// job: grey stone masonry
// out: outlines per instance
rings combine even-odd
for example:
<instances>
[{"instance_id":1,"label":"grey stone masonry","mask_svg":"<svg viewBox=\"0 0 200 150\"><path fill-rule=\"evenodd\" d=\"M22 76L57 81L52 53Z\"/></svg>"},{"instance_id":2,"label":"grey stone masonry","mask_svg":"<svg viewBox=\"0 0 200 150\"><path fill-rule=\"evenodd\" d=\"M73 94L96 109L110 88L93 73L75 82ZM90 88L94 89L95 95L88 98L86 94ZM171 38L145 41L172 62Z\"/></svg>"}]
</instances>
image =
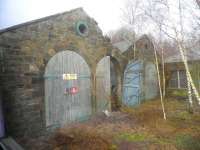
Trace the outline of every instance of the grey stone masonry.
<instances>
[{"instance_id":1,"label":"grey stone masonry","mask_svg":"<svg viewBox=\"0 0 200 150\"><path fill-rule=\"evenodd\" d=\"M104 37L96 22L85 13L82 8L79 8L74 10L33 21L2 30L0 32L0 59L1 75L0 77L2 86L3 94L4 111L6 122L7 133L16 136L36 136L46 132L45 123L45 118L44 111L45 113L44 100L44 81L43 77L46 65L51 57L55 55L57 52L65 50L71 50L80 54L86 61L90 67L93 74L97 63L103 56L110 55L116 56L122 63L123 59L118 51L112 48L111 44ZM88 32L86 36L78 35L75 26L78 21L83 21L87 23L88 28Z\"/></svg>"}]
</instances>

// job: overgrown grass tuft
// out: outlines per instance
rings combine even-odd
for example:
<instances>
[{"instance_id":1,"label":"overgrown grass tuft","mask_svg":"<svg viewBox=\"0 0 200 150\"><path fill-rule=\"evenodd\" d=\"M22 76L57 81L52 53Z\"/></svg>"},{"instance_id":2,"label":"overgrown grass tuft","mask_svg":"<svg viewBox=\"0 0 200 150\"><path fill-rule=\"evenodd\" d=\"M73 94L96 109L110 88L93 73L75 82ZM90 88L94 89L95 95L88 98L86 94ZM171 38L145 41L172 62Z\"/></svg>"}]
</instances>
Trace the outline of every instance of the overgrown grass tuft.
<instances>
[{"instance_id":1,"label":"overgrown grass tuft","mask_svg":"<svg viewBox=\"0 0 200 150\"><path fill-rule=\"evenodd\" d=\"M117 135L116 138L116 139L121 140L123 140L131 142L139 142L144 141L148 138L147 135L140 133L134 133L136 134L132 133L121 133Z\"/></svg>"},{"instance_id":2,"label":"overgrown grass tuft","mask_svg":"<svg viewBox=\"0 0 200 150\"><path fill-rule=\"evenodd\" d=\"M196 138L191 136L191 135L180 134L176 136L175 141L175 145L176 145L178 149L191 150L200 150L200 138Z\"/></svg>"}]
</instances>

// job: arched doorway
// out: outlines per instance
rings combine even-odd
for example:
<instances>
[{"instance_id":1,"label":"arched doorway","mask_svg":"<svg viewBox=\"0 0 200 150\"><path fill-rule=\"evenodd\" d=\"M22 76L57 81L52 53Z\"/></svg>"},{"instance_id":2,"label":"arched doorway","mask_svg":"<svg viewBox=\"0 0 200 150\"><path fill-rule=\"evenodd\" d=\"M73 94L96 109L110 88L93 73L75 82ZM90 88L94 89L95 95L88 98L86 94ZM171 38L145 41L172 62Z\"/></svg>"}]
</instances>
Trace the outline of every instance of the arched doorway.
<instances>
[{"instance_id":1,"label":"arched doorway","mask_svg":"<svg viewBox=\"0 0 200 150\"><path fill-rule=\"evenodd\" d=\"M46 120L46 126L55 125L62 125L87 118L91 115L92 110L91 101L90 76L90 70L87 64L83 58L78 54L72 51L62 51L53 56L48 63L46 67L45 74L45 98Z\"/></svg>"},{"instance_id":2,"label":"arched doorway","mask_svg":"<svg viewBox=\"0 0 200 150\"><path fill-rule=\"evenodd\" d=\"M120 100L121 86L121 85L120 66L117 60L113 57L109 56L106 56L102 58L97 65L96 72L96 100L97 112L99 112L107 109L110 110L115 111L119 109L120 105L119 98Z\"/></svg>"},{"instance_id":3,"label":"arched doorway","mask_svg":"<svg viewBox=\"0 0 200 150\"><path fill-rule=\"evenodd\" d=\"M100 112L105 110L109 110L111 109L110 98L110 91L111 93L110 84L110 56L106 56L102 58L97 65L96 72L96 86L95 90L96 96L96 106L97 112Z\"/></svg>"},{"instance_id":4,"label":"arched doorway","mask_svg":"<svg viewBox=\"0 0 200 150\"><path fill-rule=\"evenodd\" d=\"M112 111L116 111L119 110L120 106L121 106L120 102L121 92L121 75L120 77L121 72L119 63L114 57L110 57L110 70L111 86L111 107Z\"/></svg>"}]
</instances>

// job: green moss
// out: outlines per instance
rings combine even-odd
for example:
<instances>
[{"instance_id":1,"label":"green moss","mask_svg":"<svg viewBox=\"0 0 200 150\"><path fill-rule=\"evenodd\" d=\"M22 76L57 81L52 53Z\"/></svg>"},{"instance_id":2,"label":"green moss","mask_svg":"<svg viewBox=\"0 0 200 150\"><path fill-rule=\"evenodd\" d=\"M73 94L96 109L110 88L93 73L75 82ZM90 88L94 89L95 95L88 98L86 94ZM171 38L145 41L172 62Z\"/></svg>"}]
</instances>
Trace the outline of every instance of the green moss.
<instances>
[{"instance_id":1,"label":"green moss","mask_svg":"<svg viewBox=\"0 0 200 150\"><path fill-rule=\"evenodd\" d=\"M168 139L160 137L154 137L156 136L149 133L133 133L135 134L131 133L122 133L118 135L117 136L117 140L123 141L134 142L142 142L147 141L161 145L167 145L173 142L172 141L171 139Z\"/></svg>"},{"instance_id":2,"label":"green moss","mask_svg":"<svg viewBox=\"0 0 200 150\"><path fill-rule=\"evenodd\" d=\"M195 138L190 135L186 135L182 134L183 135L177 135L175 139L175 144L177 147L178 148L186 150L199 150L200 148L200 139Z\"/></svg>"},{"instance_id":3,"label":"green moss","mask_svg":"<svg viewBox=\"0 0 200 150\"><path fill-rule=\"evenodd\" d=\"M119 133L121 134L117 135L117 139L122 140L128 141L131 142L137 142L144 141L148 138L147 135L143 134L135 133L136 134L130 133Z\"/></svg>"},{"instance_id":4,"label":"green moss","mask_svg":"<svg viewBox=\"0 0 200 150\"><path fill-rule=\"evenodd\" d=\"M187 91L184 89L170 89L168 92L168 93L170 96L183 97L187 97Z\"/></svg>"},{"instance_id":5,"label":"green moss","mask_svg":"<svg viewBox=\"0 0 200 150\"><path fill-rule=\"evenodd\" d=\"M191 118L191 114L187 111L181 111L183 112L179 112L177 115L177 119L178 118L182 120L190 120Z\"/></svg>"},{"instance_id":6,"label":"green moss","mask_svg":"<svg viewBox=\"0 0 200 150\"><path fill-rule=\"evenodd\" d=\"M161 138L162 137L158 138L154 138L152 141L158 144L162 145L166 145L171 143L171 139Z\"/></svg>"},{"instance_id":7,"label":"green moss","mask_svg":"<svg viewBox=\"0 0 200 150\"><path fill-rule=\"evenodd\" d=\"M113 144L112 144L109 149L110 150L117 150L118 149L117 145Z\"/></svg>"}]
</instances>

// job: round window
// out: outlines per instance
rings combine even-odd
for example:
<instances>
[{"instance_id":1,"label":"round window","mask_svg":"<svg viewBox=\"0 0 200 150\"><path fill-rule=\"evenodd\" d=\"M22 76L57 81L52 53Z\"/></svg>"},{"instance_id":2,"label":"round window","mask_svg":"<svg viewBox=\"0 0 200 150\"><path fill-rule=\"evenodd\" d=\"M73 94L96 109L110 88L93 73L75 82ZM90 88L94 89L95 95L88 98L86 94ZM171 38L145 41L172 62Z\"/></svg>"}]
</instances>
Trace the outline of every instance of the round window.
<instances>
[{"instance_id":1,"label":"round window","mask_svg":"<svg viewBox=\"0 0 200 150\"><path fill-rule=\"evenodd\" d=\"M88 28L87 23L82 21L78 21L76 25L76 30L79 35L83 36L87 36L88 34Z\"/></svg>"}]
</instances>

